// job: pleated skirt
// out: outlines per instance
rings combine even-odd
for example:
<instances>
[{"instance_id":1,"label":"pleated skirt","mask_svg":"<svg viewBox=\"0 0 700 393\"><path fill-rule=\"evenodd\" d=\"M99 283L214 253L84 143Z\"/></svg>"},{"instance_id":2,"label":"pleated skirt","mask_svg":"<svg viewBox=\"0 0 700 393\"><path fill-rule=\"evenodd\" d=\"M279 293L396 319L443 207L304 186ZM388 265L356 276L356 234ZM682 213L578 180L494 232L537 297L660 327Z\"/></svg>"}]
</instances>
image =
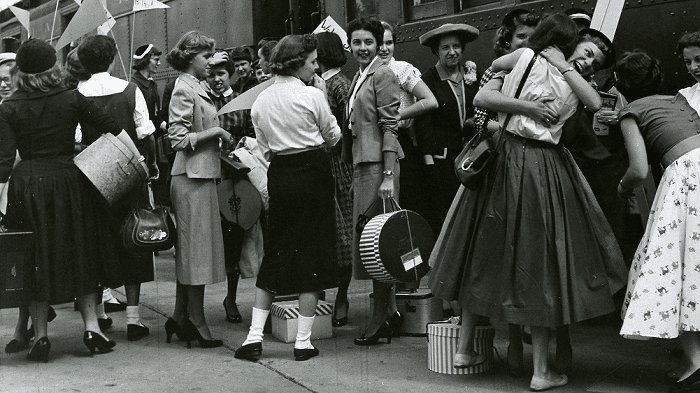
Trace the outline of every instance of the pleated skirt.
<instances>
[{"instance_id":1,"label":"pleated skirt","mask_svg":"<svg viewBox=\"0 0 700 393\"><path fill-rule=\"evenodd\" d=\"M459 301L460 305L479 315L484 315L510 323L539 326L557 326L585 320L609 313L614 310L612 295L624 285L627 271L620 250L593 194L569 152L562 147L519 137L509 133L504 138L504 144L483 187L474 191L460 188L452 204L430 259L432 269L428 283L433 293L440 298Z\"/></svg>"},{"instance_id":2,"label":"pleated skirt","mask_svg":"<svg viewBox=\"0 0 700 393\"><path fill-rule=\"evenodd\" d=\"M268 235L266 239L265 252L255 286L277 295L313 292L338 286L338 265L335 259L335 242L336 238L335 223L334 183L329 156L323 150L318 149L295 154L275 156L270 163L268 174L269 207L268 224Z\"/></svg>"},{"instance_id":3,"label":"pleated skirt","mask_svg":"<svg viewBox=\"0 0 700 393\"><path fill-rule=\"evenodd\" d=\"M226 280L223 239L215 179L203 179L189 178L185 175L172 176L171 191L172 207L176 218L177 228L176 261L176 276L179 283L187 285L204 285L220 282Z\"/></svg>"},{"instance_id":4,"label":"pleated skirt","mask_svg":"<svg viewBox=\"0 0 700 393\"><path fill-rule=\"evenodd\" d=\"M44 301L55 304L73 301L76 297L99 291L103 268L117 263L116 252L105 223L99 219L98 202L100 195L73 163L71 156L43 159L23 160L14 168L9 187L8 198L7 225L10 230L34 232L33 257L24 267L25 288L27 300Z\"/></svg>"},{"instance_id":5,"label":"pleated skirt","mask_svg":"<svg viewBox=\"0 0 700 393\"><path fill-rule=\"evenodd\" d=\"M644 234L634 256L627 285L627 291L622 310L623 325L620 333L624 336L636 336L662 338L674 338L684 331L700 331L700 217L699 213L700 205L700 149L696 149L680 157L665 169L652 205Z\"/></svg>"}]
</instances>

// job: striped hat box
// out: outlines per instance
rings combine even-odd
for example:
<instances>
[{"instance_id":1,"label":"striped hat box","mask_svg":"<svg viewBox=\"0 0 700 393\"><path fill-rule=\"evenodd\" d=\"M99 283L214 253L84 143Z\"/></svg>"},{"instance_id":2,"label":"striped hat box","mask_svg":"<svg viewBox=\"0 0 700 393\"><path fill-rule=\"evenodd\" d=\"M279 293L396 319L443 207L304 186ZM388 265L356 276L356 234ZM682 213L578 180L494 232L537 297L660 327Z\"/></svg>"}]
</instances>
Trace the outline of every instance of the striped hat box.
<instances>
[{"instance_id":1,"label":"striped hat box","mask_svg":"<svg viewBox=\"0 0 700 393\"><path fill-rule=\"evenodd\" d=\"M295 319L299 317L299 305L297 300L291 301L272 303L270 311L271 314L281 319ZM333 309L332 304L319 300L315 312L315 316L327 315L332 313Z\"/></svg>"},{"instance_id":2,"label":"striped hat box","mask_svg":"<svg viewBox=\"0 0 700 393\"><path fill-rule=\"evenodd\" d=\"M379 239L382 227L391 216L398 212L392 212L381 214L374 217L368 222L363 230L360 240L359 249L361 259L366 270L372 277L378 281L388 283L395 283L399 282L394 277L389 274L382 263L379 248Z\"/></svg>"},{"instance_id":3,"label":"striped hat box","mask_svg":"<svg viewBox=\"0 0 700 393\"><path fill-rule=\"evenodd\" d=\"M487 361L479 365L462 369L457 369L453 367L453 357L456 352L458 340L461 329L461 325L445 322L436 322L427 324L428 343L428 369L434 372L444 374L476 374L488 371L493 367L493 339L496 331L492 325L482 326L477 326L475 332L474 343L475 351L486 355Z\"/></svg>"}]
</instances>

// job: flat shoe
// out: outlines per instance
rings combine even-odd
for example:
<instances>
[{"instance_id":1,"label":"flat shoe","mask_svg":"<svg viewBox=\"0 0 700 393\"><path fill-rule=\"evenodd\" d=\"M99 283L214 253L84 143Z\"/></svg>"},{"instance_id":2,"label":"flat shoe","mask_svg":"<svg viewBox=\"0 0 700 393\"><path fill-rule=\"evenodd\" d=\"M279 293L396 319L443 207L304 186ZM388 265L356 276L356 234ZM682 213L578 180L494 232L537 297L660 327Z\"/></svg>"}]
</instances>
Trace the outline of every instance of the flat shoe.
<instances>
[{"instance_id":1,"label":"flat shoe","mask_svg":"<svg viewBox=\"0 0 700 393\"><path fill-rule=\"evenodd\" d=\"M131 324L127 324L127 341L135 341L139 340L144 337L150 334L149 328L143 325Z\"/></svg>"},{"instance_id":2,"label":"flat shoe","mask_svg":"<svg viewBox=\"0 0 700 393\"><path fill-rule=\"evenodd\" d=\"M253 362L257 362L262 352L262 342L255 342L242 346L235 351L234 358L248 360Z\"/></svg>"},{"instance_id":3,"label":"flat shoe","mask_svg":"<svg viewBox=\"0 0 700 393\"><path fill-rule=\"evenodd\" d=\"M108 329L112 326L113 322L112 318L108 317L106 318L98 318L98 324L100 328L101 331L104 331Z\"/></svg>"},{"instance_id":4,"label":"flat shoe","mask_svg":"<svg viewBox=\"0 0 700 393\"><path fill-rule=\"evenodd\" d=\"M319 355L319 351L317 348L301 349L296 349L295 347L294 352L295 360L298 361L304 361Z\"/></svg>"},{"instance_id":5,"label":"flat shoe","mask_svg":"<svg viewBox=\"0 0 700 393\"><path fill-rule=\"evenodd\" d=\"M465 362L459 362L457 361L458 357L465 357L468 355L464 354L455 354L455 360L452 366L456 369L464 369L472 367L479 365L483 363L487 360L485 356L480 354L473 356L474 362L470 364L468 364Z\"/></svg>"},{"instance_id":6,"label":"flat shoe","mask_svg":"<svg viewBox=\"0 0 700 393\"><path fill-rule=\"evenodd\" d=\"M530 388L531 391L536 392L544 391L550 389L563 386L568 383L568 377L565 375L561 375L561 380L555 382L533 377L531 381Z\"/></svg>"},{"instance_id":7,"label":"flat shoe","mask_svg":"<svg viewBox=\"0 0 700 393\"><path fill-rule=\"evenodd\" d=\"M111 302L105 302L104 305L104 309L106 313L117 312L126 310L127 305L128 304L117 299L115 299L117 303Z\"/></svg>"},{"instance_id":8,"label":"flat shoe","mask_svg":"<svg viewBox=\"0 0 700 393\"><path fill-rule=\"evenodd\" d=\"M5 352L9 354L14 353L20 352L28 348L29 348L29 342L21 342L15 339L13 339L6 345L5 350Z\"/></svg>"}]
</instances>

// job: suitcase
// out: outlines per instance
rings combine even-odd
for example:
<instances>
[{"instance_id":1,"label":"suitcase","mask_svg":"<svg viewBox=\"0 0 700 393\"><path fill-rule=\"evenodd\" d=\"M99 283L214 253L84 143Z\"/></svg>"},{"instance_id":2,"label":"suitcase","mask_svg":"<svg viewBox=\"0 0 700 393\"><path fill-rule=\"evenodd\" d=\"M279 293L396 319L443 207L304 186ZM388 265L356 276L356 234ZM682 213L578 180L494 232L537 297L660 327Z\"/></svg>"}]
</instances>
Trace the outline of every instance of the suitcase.
<instances>
[{"instance_id":1,"label":"suitcase","mask_svg":"<svg viewBox=\"0 0 700 393\"><path fill-rule=\"evenodd\" d=\"M0 309L11 308L16 308L20 306L27 306L26 299L23 287L23 278L25 271L24 267L26 262L31 261L31 252L33 241L33 232L5 232L0 234Z\"/></svg>"},{"instance_id":2,"label":"suitcase","mask_svg":"<svg viewBox=\"0 0 700 393\"><path fill-rule=\"evenodd\" d=\"M426 287L412 292L400 292L396 293L397 310L404 316L404 321L401 330L401 335L408 336L424 337L427 335L426 330L426 325L431 322L442 319L443 315L442 304L442 300L437 298ZM373 306L373 292L370 296L370 301Z\"/></svg>"},{"instance_id":3,"label":"suitcase","mask_svg":"<svg viewBox=\"0 0 700 393\"><path fill-rule=\"evenodd\" d=\"M427 324L428 341L428 369L434 372L444 374L475 374L485 372L491 370L494 364L493 341L495 334L495 328L491 325L477 326L475 330L474 343L474 348L477 352L486 356L487 361L479 365L460 369L453 368L453 358L457 348L459 337L461 333L461 325L457 325L447 321L438 321Z\"/></svg>"}]
</instances>

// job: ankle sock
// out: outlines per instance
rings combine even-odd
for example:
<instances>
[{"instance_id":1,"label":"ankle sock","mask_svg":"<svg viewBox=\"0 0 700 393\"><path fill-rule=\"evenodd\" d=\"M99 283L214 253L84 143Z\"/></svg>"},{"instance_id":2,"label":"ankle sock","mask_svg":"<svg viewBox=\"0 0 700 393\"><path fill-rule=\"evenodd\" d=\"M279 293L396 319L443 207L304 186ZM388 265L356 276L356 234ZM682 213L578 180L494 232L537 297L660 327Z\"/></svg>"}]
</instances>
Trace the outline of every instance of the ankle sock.
<instances>
[{"instance_id":1,"label":"ankle sock","mask_svg":"<svg viewBox=\"0 0 700 393\"><path fill-rule=\"evenodd\" d=\"M105 319L109 318L105 312L104 303L101 303L96 306L96 314L98 319Z\"/></svg>"},{"instance_id":2,"label":"ankle sock","mask_svg":"<svg viewBox=\"0 0 700 393\"><path fill-rule=\"evenodd\" d=\"M270 311L268 310L264 310L253 307L252 313L251 324L248 335L243 345L246 345L257 342L262 342L264 336L263 332L264 326Z\"/></svg>"},{"instance_id":3,"label":"ankle sock","mask_svg":"<svg viewBox=\"0 0 700 393\"><path fill-rule=\"evenodd\" d=\"M104 303L109 302L113 302L117 300L113 297L113 296L110 288L105 287L103 290L102 297L102 302Z\"/></svg>"},{"instance_id":4,"label":"ankle sock","mask_svg":"<svg viewBox=\"0 0 700 393\"><path fill-rule=\"evenodd\" d=\"M305 317L300 315L298 319L298 329L296 337L295 345L295 349L309 349L314 348L310 341L311 332L314 319L314 316L309 317Z\"/></svg>"},{"instance_id":5,"label":"ankle sock","mask_svg":"<svg viewBox=\"0 0 700 393\"><path fill-rule=\"evenodd\" d=\"M136 325L140 325L140 320L139 307L141 306L127 306L126 309L126 319L127 325L133 324Z\"/></svg>"}]
</instances>

